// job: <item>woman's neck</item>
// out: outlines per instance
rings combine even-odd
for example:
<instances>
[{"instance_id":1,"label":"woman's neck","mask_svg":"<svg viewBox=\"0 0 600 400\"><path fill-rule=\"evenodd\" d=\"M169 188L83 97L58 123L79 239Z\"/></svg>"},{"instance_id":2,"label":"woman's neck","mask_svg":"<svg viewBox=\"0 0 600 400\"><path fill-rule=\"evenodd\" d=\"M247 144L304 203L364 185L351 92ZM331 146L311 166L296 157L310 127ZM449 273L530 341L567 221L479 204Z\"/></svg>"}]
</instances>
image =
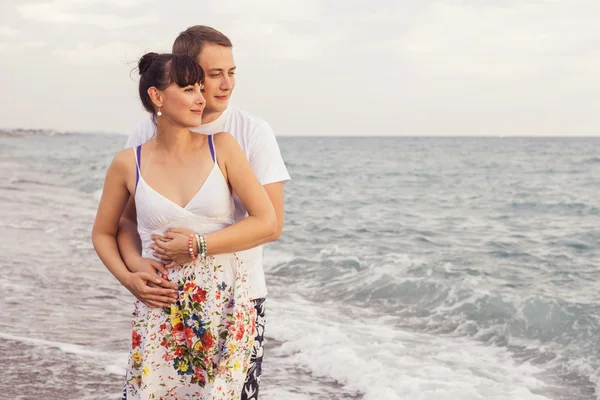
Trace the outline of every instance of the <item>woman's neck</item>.
<instances>
[{"instance_id":1,"label":"woman's neck","mask_svg":"<svg viewBox=\"0 0 600 400\"><path fill-rule=\"evenodd\" d=\"M176 125L165 119L158 118L157 124L156 145L160 147L169 153L178 153L180 154L190 149L193 140L192 136L193 134L188 127L183 127L180 125Z\"/></svg>"}]
</instances>

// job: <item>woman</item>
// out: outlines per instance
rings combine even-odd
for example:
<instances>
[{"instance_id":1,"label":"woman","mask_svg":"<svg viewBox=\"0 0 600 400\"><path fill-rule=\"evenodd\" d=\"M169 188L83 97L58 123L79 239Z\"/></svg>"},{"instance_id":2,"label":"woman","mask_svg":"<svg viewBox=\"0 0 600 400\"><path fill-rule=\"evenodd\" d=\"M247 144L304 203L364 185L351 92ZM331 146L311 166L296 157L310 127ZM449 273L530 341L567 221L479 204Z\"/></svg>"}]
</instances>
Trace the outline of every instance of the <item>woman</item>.
<instances>
[{"instance_id":1,"label":"woman","mask_svg":"<svg viewBox=\"0 0 600 400\"><path fill-rule=\"evenodd\" d=\"M152 257L152 236L161 234L171 227L180 226L195 232L188 237L188 249L193 261L169 270L168 280L177 284L178 301L168 308L150 308L139 301L135 302L131 348L125 391L127 399L167 398L180 399L236 399L240 397L254 335L255 321L254 309L248 295L248 286L244 265L232 252L246 249L248 241L270 236L276 228L276 216L269 198L255 176L236 140L225 132L209 136L192 133L188 128L200 125L205 102L201 92L203 77L202 69L190 57L180 55L148 53L139 62L140 75L139 94L145 109L155 115L158 135L138 148L124 150L115 157L108 169L92 235L94 247L102 261L121 283L128 287L149 278L149 274L128 272L120 257L116 240L119 218L130 196L134 197L144 257ZM233 224L233 189L249 212L249 217Z\"/></svg>"}]
</instances>

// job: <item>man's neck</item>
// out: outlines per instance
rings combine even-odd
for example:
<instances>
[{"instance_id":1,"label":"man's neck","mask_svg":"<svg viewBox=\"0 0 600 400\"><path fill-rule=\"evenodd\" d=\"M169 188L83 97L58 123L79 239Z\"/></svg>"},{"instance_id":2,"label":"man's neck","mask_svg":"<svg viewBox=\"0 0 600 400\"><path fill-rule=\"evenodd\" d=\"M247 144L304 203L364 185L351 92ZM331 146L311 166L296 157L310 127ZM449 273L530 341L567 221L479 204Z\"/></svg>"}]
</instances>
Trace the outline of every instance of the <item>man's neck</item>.
<instances>
[{"instance_id":1,"label":"man's neck","mask_svg":"<svg viewBox=\"0 0 600 400\"><path fill-rule=\"evenodd\" d=\"M216 112L218 111L212 112L207 111L205 110L202 117L202 125L207 124L213 122L219 118L223 113L225 111Z\"/></svg>"}]
</instances>

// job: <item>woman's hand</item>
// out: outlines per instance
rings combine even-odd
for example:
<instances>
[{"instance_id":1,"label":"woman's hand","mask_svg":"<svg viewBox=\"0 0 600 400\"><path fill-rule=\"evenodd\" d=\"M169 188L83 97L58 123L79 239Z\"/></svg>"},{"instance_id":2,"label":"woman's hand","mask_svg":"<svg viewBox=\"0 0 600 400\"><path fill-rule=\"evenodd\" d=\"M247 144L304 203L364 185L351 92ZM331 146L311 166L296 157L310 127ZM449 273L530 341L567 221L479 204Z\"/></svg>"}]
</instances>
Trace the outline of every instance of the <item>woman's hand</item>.
<instances>
[{"instance_id":1,"label":"woman's hand","mask_svg":"<svg viewBox=\"0 0 600 400\"><path fill-rule=\"evenodd\" d=\"M134 260L126 264L129 271L132 272L142 272L157 273L164 277L168 277L168 271L162 263L158 261L151 259L138 256Z\"/></svg>"},{"instance_id":2,"label":"woman's hand","mask_svg":"<svg viewBox=\"0 0 600 400\"><path fill-rule=\"evenodd\" d=\"M182 264L191 262L193 261L189 252L189 236L195 234L194 231L184 228L171 228L165 232L163 236L157 235L151 236L154 243L149 246L154 251L153 255L162 260L166 267L167 268L172 268ZM196 248L196 243L194 243L194 248Z\"/></svg>"}]
</instances>

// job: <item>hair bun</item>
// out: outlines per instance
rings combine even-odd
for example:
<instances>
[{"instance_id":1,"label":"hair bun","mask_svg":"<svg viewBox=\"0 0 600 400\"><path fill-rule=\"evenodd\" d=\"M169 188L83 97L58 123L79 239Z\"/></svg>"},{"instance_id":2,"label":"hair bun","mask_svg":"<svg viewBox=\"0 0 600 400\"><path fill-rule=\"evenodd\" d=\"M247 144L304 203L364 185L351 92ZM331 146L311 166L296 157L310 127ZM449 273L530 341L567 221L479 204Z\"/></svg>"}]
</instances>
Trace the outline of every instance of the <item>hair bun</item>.
<instances>
[{"instance_id":1,"label":"hair bun","mask_svg":"<svg viewBox=\"0 0 600 400\"><path fill-rule=\"evenodd\" d=\"M141 76L150 66L151 66L155 59L160 55L154 52L150 52L142 56L138 63L138 68Z\"/></svg>"}]
</instances>

